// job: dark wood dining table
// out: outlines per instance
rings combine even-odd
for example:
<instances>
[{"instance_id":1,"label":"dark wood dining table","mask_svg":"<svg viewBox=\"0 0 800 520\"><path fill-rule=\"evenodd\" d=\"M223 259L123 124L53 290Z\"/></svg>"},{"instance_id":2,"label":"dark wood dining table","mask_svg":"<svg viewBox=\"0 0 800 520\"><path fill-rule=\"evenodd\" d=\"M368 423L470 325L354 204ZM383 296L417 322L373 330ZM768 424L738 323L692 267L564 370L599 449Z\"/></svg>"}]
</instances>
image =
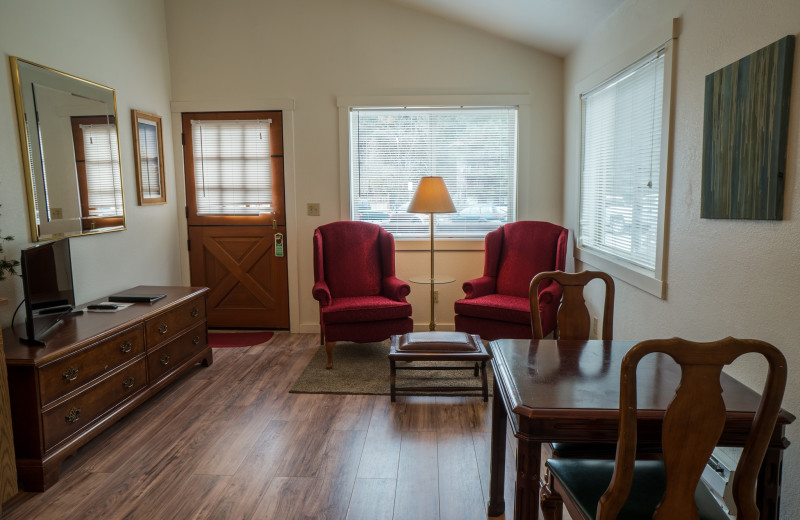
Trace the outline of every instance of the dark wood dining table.
<instances>
[{"instance_id":1,"label":"dark wood dining table","mask_svg":"<svg viewBox=\"0 0 800 520\"><path fill-rule=\"evenodd\" d=\"M510 423L518 444L517 450L514 519L539 519L539 492L542 442L576 442L617 443L619 411L619 376L622 357L638 342L634 341L519 340L500 339L489 343L493 356L494 383L491 452L490 496L487 516L494 517L504 514L504 478L507 423ZM638 441L640 445L660 445L663 416L680 378L680 367L665 354L653 354L644 358L638 367ZM759 476L756 499L763 519L779 519L779 506L782 452L790 444L784 435L784 427L795 420L793 415L781 409ZM723 372L721 381L727 412L726 424L718 445L740 447L744 445L760 398L759 394Z\"/></svg>"}]
</instances>

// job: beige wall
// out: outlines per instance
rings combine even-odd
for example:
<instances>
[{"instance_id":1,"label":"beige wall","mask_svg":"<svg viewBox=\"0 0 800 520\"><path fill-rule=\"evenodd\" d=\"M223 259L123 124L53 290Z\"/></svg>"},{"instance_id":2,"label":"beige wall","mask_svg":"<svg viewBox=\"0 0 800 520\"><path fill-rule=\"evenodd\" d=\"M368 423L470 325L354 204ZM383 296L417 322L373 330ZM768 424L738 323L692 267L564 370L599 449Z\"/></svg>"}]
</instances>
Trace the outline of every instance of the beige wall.
<instances>
[{"instance_id":1,"label":"beige wall","mask_svg":"<svg viewBox=\"0 0 800 520\"><path fill-rule=\"evenodd\" d=\"M727 336L759 338L776 344L787 356L790 379L783 407L800 416L800 387L795 383L800 365L800 320L796 319L800 306L800 270L796 269L800 252L800 195L796 188L800 162L800 52L796 49L789 130L784 217L782 222L709 220L700 218L700 209L704 84L704 76L785 36L800 33L800 1L784 0L758 2L750 0L640 0L627 2L613 17L590 37L567 59L565 82L565 222L573 230L577 225L580 114L576 86L607 64L634 50L674 17L681 17L682 30L676 46L673 160L670 196L666 300L661 300L618 281L615 315L615 337L632 339L679 336L697 340L712 340ZM781 518L800 518L800 428L795 424L788 428L788 436L793 444L786 453ZM763 382L763 365L750 359L738 363L730 372L758 390ZM643 55L652 48L639 48L638 55Z\"/></svg>"},{"instance_id":2,"label":"beige wall","mask_svg":"<svg viewBox=\"0 0 800 520\"><path fill-rule=\"evenodd\" d=\"M563 60L551 55L384 1L364 0L224 1L167 0L167 27L172 77L172 98L176 107L202 106L209 110L236 108L269 109L266 103L285 103L296 108L290 115L292 150L287 150L287 243L290 267L291 326L293 331L318 331L318 308L310 293L313 285L311 247L313 231L319 225L347 217L347 209L341 205L338 97L476 94L530 94L532 101L527 126L533 129L519 147L529 157L527 170L521 172L519 191L520 218L561 221L561 179ZM464 280L482 274L481 241L473 251L443 251L437 254L437 272L455 275L457 282L441 287L438 319L445 327L453 325L452 301L464 295L460 288ZM398 251L397 272L403 278L430 272L426 242L418 252ZM427 287L414 285L410 297L417 325L425 326L429 319L429 293ZM306 203L321 203L320 217L306 217Z\"/></svg>"},{"instance_id":3,"label":"beige wall","mask_svg":"<svg viewBox=\"0 0 800 520\"><path fill-rule=\"evenodd\" d=\"M140 284L179 284L177 211L172 164L172 142L166 142L168 205L149 207L137 206L130 111L134 108L168 116L170 84L163 2L159 0L124 1L90 0L63 2L52 0L0 0L0 49L2 61L0 68L0 187L0 231L16 236L15 242L3 245L9 258L19 258L19 250L30 243L26 194L8 55L15 56L115 88L119 123L120 153L128 230L71 239L76 300L80 303ZM22 299L21 283L17 277L0 283L0 296L10 300L11 305L3 307L0 322L4 327L9 325L14 308ZM165 131L169 136L170 122L167 116Z\"/></svg>"}]
</instances>

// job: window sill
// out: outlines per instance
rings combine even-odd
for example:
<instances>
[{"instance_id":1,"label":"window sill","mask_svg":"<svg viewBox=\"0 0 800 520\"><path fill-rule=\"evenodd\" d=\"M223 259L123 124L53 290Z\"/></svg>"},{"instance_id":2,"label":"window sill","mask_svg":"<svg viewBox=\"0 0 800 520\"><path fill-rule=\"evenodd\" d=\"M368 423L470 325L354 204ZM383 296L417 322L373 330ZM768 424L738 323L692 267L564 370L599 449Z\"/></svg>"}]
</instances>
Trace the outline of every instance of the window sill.
<instances>
[{"instance_id":1,"label":"window sill","mask_svg":"<svg viewBox=\"0 0 800 520\"><path fill-rule=\"evenodd\" d=\"M577 247L574 255L575 259L583 263L605 272L614 277L663 300L666 286L665 282L656 278L654 273L629 264L624 264L610 256L602 255L598 253Z\"/></svg>"}]
</instances>

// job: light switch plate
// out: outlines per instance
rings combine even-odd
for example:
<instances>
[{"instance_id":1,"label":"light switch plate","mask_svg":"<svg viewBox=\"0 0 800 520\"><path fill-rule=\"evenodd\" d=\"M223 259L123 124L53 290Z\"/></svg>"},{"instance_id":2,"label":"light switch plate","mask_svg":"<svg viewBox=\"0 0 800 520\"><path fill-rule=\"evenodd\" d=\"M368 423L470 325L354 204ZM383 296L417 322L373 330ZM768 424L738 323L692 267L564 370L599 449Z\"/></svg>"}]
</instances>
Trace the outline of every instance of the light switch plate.
<instances>
[{"instance_id":1,"label":"light switch plate","mask_svg":"<svg viewBox=\"0 0 800 520\"><path fill-rule=\"evenodd\" d=\"M320 204L318 203L307 203L307 215L310 216L320 216Z\"/></svg>"}]
</instances>

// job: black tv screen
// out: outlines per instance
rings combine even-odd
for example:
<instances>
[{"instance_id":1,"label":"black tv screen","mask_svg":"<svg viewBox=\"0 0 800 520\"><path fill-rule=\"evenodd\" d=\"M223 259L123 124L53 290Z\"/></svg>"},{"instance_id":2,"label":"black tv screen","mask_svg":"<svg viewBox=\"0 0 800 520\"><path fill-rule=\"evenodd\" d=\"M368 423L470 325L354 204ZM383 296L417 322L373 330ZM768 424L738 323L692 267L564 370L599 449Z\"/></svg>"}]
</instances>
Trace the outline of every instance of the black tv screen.
<instances>
[{"instance_id":1,"label":"black tv screen","mask_svg":"<svg viewBox=\"0 0 800 520\"><path fill-rule=\"evenodd\" d=\"M44 344L42 340L65 316L71 312L75 304L69 243L68 239L62 239L44 243L22 250L20 259L25 301L27 343Z\"/></svg>"}]
</instances>

